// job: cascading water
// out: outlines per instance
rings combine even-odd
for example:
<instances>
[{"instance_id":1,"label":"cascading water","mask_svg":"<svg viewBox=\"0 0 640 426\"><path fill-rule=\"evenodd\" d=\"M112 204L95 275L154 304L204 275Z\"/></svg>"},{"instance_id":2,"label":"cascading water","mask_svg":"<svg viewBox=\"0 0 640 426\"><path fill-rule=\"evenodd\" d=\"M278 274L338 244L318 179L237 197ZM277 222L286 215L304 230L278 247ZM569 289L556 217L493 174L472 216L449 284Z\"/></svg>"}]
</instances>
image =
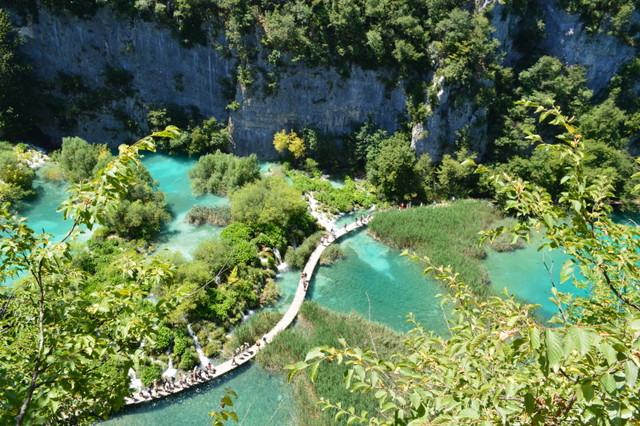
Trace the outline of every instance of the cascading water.
<instances>
[{"instance_id":1,"label":"cascading water","mask_svg":"<svg viewBox=\"0 0 640 426\"><path fill-rule=\"evenodd\" d=\"M175 377L176 373L177 373L177 369L174 368L173 365L172 359L169 353L170 352L167 352L168 356L168 368L163 372L162 377L167 378Z\"/></svg>"},{"instance_id":2,"label":"cascading water","mask_svg":"<svg viewBox=\"0 0 640 426\"><path fill-rule=\"evenodd\" d=\"M277 269L280 271L285 271L288 267L288 266L283 260L279 251L277 247L272 249L274 250L273 251L277 262Z\"/></svg>"},{"instance_id":3,"label":"cascading water","mask_svg":"<svg viewBox=\"0 0 640 426\"><path fill-rule=\"evenodd\" d=\"M201 346L197 337L193 332L191 327L190 324L187 324L187 327L189 335L191 336L194 341L195 347L196 347L196 351L200 359L201 365L202 367L206 367L210 362L210 360L205 356Z\"/></svg>"},{"instance_id":4,"label":"cascading water","mask_svg":"<svg viewBox=\"0 0 640 426\"><path fill-rule=\"evenodd\" d=\"M128 376L129 376L131 380L130 383L130 388L132 388L137 389L139 393L142 389L142 382L137 376L136 372L131 367L128 372Z\"/></svg>"}]
</instances>

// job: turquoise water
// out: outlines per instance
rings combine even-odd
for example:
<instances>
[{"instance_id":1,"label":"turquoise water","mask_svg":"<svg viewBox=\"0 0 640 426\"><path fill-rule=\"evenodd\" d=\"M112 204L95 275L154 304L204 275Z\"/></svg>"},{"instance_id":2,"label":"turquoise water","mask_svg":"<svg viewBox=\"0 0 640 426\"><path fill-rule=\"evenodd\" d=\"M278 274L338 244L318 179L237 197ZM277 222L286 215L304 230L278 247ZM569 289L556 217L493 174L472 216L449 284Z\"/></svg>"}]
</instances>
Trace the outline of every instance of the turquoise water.
<instances>
[{"instance_id":1,"label":"turquoise water","mask_svg":"<svg viewBox=\"0 0 640 426\"><path fill-rule=\"evenodd\" d=\"M225 394L225 389L231 389L238 394L234 408L242 425L287 425L296 424L293 419L291 395L282 378L271 375L259 366L254 363L229 374L224 377L161 400L128 409L100 424L115 426L148 426L203 425L210 424L208 413L218 409L220 400Z\"/></svg>"},{"instance_id":2,"label":"turquoise water","mask_svg":"<svg viewBox=\"0 0 640 426\"><path fill-rule=\"evenodd\" d=\"M407 315L412 312L423 327L441 333L445 332L446 324L440 302L435 296L443 291L434 281L424 277L419 263L400 256L400 252L374 240L364 229L345 238L338 243L347 256L330 267L320 266L310 284L310 299L333 310L346 313L354 311L366 318L380 323L398 331L406 332L415 327L407 321Z\"/></svg>"},{"instance_id":3,"label":"turquoise water","mask_svg":"<svg viewBox=\"0 0 640 426\"><path fill-rule=\"evenodd\" d=\"M197 197L192 194L188 172L195 164L198 159L179 156L171 156L161 153L146 153L142 161L153 177L159 184L159 189L165 192L167 203L173 216L172 221L167 224L166 228L161 234L158 240L158 249L167 249L180 252L188 258L199 242L217 236L223 228L205 224L197 227L185 222L185 217L190 209L194 204L213 205L224 205L229 203L228 198L209 194Z\"/></svg>"},{"instance_id":4,"label":"turquoise water","mask_svg":"<svg viewBox=\"0 0 640 426\"><path fill-rule=\"evenodd\" d=\"M538 311L541 317L548 320L557 312L557 306L550 300L553 281L559 291L584 296L586 292L575 287L570 280L559 285L559 274L563 264L570 257L561 251L545 249L537 251L542 242L538 239L524 248L511 252L501 252L489 251L488 256L484 263L488 270L492 285L495 291L501 293L506 289L510 294L514 294L519 300L529 303L541 305Z\"/></svg>"}]
</instances>

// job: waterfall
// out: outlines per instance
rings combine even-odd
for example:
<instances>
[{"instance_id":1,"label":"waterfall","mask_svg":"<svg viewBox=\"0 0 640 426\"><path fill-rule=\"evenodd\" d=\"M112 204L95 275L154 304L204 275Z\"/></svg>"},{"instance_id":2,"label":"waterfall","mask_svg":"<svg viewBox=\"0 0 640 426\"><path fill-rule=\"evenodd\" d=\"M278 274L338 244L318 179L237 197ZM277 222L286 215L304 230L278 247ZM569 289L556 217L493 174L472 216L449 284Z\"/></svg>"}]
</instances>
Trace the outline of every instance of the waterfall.
<instances>
[{"instance_id":1,"label":"waterfall","mask_svg":"<svg viewBox=\"0 0 640 426\"><path fill-rule=\"evenodd\" d=\"M128 376L131 378L130 384L130 388L134 388L138 390L139 393L142 389L142 381L138 378L137 377L135 370L134 371L131 367L128 372Z\"/></svg>"},{"instance_id":2,"label":"waterfall","mask_svg":"<svg viewBox=\"0 0 640 426\"><path fill-rule=\"evenodd\" d=\"M188 332L194 341L194 342L198 356L199 356L202 367L206 367L209 364L210 360L205 356L201 346L197 337L193 332L191 327L189 323L187 325Z\"/></svg>"},{"instance_id":3,"label":"waterfall","mask_svg":"<svg viewBox=\"0 0 640 426\"><path fill-rule=\"evenodd\" d=\"M166 378L170 378L175 376L178 370L174 368L173 365L172 359L169 353L170 352L167 352L168 356L168 368L163 372L162 377Z\"/></svg>"},{"instance_id":4,"label":"waterfall","mask_svg":"<svg viewBox=\"0 0 640 426\"><path fill-rule=\"evenodd\" d=\"M283 260L279 251L277 247L274 247L273 250L277 263L277 269L280 271L285 271L288 267L288 266Z\"/></svg>"}]
</instances>

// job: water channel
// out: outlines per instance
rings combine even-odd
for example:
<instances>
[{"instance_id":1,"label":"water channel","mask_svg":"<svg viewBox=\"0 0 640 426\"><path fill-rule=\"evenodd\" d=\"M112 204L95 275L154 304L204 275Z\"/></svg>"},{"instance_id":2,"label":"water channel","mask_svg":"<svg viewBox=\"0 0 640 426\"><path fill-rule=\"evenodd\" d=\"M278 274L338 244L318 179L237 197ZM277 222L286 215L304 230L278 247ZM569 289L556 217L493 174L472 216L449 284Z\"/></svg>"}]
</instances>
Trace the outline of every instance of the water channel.
<instances>
[{"instance_id":1,"label":"water channel","mask_svg":"<svg viewBox=\"0 0 640 426\"><path fill-rule=\"evenodd\" d=\"M309 298L324 306L340 312L356 311L363 316L403 332L412 328L405 316L411 311L422 325L441 334L446 328L443 312L435 296L442 291L436 283L424 277L418 263L399 256L399 251L391 249L361 231L339 242L347 257L330 267L320 267L311 284ZM167 398L138 407L127 409L117 416L103 423L109 425L203 425L208 423L208 413L215 409L226 388L231 388L239 394L236 409L244 425L280 425L293 424L290 389L281 377L270 374L254 363L229 376ZM195 227L184 222L184 216L193 204L221 205L229 202L226 198L213 196L196 197L191 194L187 172L196 163L193 159L156 153L146 155L143 161L166 195L166 199L174 218L161 237L159 247L182 252L187 257L199 241L219 234L221 228L212 226ZM548 300L550 286L549 275L542 262L554 263L555 280L565 256L560 253L537 252L536 247L532 246L510 253L490 253L486 264L495 287L500 291L504 286L524 300L542 305L541 313L546 319L553 313L553 305ZM69 227L54 210L65 197L65 186L38 180L40 196L25 208L21 213L29 218L29 224L37 230L43 229L56 236L61 236ZM280 277L279 282L283 295L279 308L287 307L292 298L299 277L297 272L286 271ZM272 165L262 164L261 171L266 172ZM346 215L341 221L353 221L352 217Z\"/></svg>"}]
</instances>

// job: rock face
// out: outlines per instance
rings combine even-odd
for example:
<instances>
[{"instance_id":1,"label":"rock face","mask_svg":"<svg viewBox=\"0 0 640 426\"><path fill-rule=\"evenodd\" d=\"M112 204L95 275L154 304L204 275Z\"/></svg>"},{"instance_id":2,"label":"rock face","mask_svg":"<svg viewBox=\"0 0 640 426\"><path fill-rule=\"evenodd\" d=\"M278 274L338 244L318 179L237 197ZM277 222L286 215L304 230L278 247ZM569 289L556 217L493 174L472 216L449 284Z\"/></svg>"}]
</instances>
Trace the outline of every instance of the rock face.
<instances>
[{"instance_id":1,"label":"rock face","mask_svg":"<svg viewBox=\"0 0 640 426\"><path fill-rule=\"evenodd\" d=\"M587 86L596 93L603 90L613 75L615 75L619 68L635 56L635 49L614 36L601 33L593 35L588 34L584 26L577 15L570 15L560 8L556 1L543 2L541 2L544 17L546 38L543 47L549 56L556 56L562 61L570 65L578 64L586 67L586 74Z\"/></svg>"},{"instance_id":2,"label":"rock face","mask_svg":"<svg viewBox=\"0 0 640 426\"><path fill-rule=\"evenodd\" d=\"M232 130L235 152L239 154L257 153L265 159L278 156L272 145L273 134L282 129L312 127L326 134L340 136L352 131L371 116L386 131L396 131L400 118L406 120L406 97L401 86L383 71L370 71L353 66L347 77L330 67L310 68L298 63L276 68L263 59L262 51L250 66L259 69L256 84L246 88L236 82L237 61L232 54L224 54L224 40L211 41L208 46L197 45L191 48L183 47L168 28L138 19L118 19L108 10L101 10L92 18L82 19L41 8L36 19L17 22L25 41L24 52L30 59L37 74L44 82L53 81L61 73L80 76L87 87L104 87L106 66L124 70L133 78L127 93L109 98L106 104L90 112L77 114L75 126L65 130L52 118L45 121L42 130L59 142L61 136L76 135L93 142L105 142L115 145L143 134L147 129L133 129L125 123L145 123L148 110L172 103L185 108L195 108L204 116L227 122ZM564 13L555 2L540 2L547 35L543 50L570 64L580 64L586 67L589 87L597 93L605 86L618 67L634 56L634 50L615 38L604 34L589 36L577 17ZM487 133L485 106L473 104L463 92L452 87L441 87L437 105L431 106L432 114L413 128L412 145L418 153L427 153L435 159L453 150L453 144L463 130L474 149L481 155L491 137ZM507 66L515 63L522 53L514 50L514 29L522 20L509 6L494 2L491 22L496 29L494 36L500 41ZM277 75L276 89L266 95L260 75ZM233 101L236 108L227 108Z\"/></svg>"},{"instance_id":3,"label":"rock face","mask_svg":"<svg viewBox=\"0 0 640 426\"><path fill-rule=\"evenodd\" d=\"M110 66L125 70L133 76L133 95L114 101L101 110L80 116L78 124L72 133L92 142L107 142L115 146L129 136L121 122L114 117L112 111L118 109L137 122L145 123L148 109L171 102L183 107L196 107L205 117L214 116L220 121L230 120L236 152L240 154L256 153L268 159L279 155L272 146L273 134L279 130L309 126L328 134L341 135L349 132L372 116L380 126L389 131L397 129L397 116L405 111L405 97L401 88L387 90L378 73L353 67L348 77L343 77L333 68L309 68L302 65L294 65L278 71L277 89L273 95L266 96L261 91L237 85L235 99L241 107L231 113L225 108L234 98L229 96L229 83L234 81L236 59L224 55L211 46L184 47L174 37L169 29L142 20L120 20L104 9L88 20L41 9L35 22L23 22L20 28L25 41L24 50L42 81L51 81L61 72L81 75L84 81L96 87L101 84L105 67ZM45 123L44 132L58 139L71 133L62 131L54 120Z\"/></svg>"}]
</instances>

